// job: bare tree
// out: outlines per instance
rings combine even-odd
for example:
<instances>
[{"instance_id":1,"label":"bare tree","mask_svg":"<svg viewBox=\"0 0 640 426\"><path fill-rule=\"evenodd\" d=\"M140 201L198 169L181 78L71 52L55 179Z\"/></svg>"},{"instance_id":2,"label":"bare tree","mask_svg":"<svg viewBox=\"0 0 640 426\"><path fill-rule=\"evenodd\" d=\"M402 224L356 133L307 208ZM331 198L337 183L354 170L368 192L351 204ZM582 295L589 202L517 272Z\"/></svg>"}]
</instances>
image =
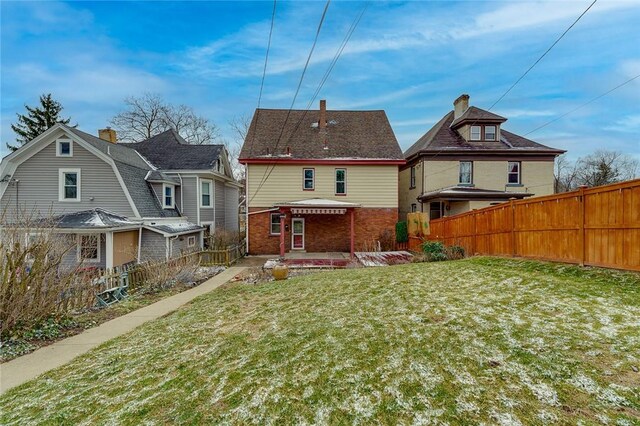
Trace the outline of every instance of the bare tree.
<instances>
[{"instance_id":1,"label":"bare tree","mask_svg":"<svg viewBox=\"0 0 640 426\"><path fill-rule=\"evenodd\" d=\"M181 105L176 106L165 102L159 94L151 94L147 93L140 97L130 97L125 99L126 109L112 118L111 123L118 133L120 140L127 142L138 142L152 137L169 129L173 129L189 143L196 144L211 144L220 138L219 131L216 125L207 118L197 115L191 106Z\"/></svg>"},{"instance_id":2,"label":"bare tree","mask_svg":"<svg viewBox=\"0 0 640 426\"><path fill-rule=\"evenodd\" d=\"M251 122L251 116L245 114L233 117L228 123L233 135L233 143L228 144L227 148L229 153L229 160L231 164L235 178L239 181L243 181L245 177L245 169L238 161L240 152L247 135Z\"/></svg>"},{"instance_id":3,"label":"bare tree","mask_svg":"<svg viewBox=\"0 0 640 426\"><path fill-rule=\"evenodd\" d=\"M576 162L572 163L564 156L559 157L555 165L556 183L556 192L564 192L573 190L582 185L591 187L605 185L632 179L638 176L640 169L640 162L629 155L617 151L599 150L592 154L579 158Z\"/></svg>"}]
</instances>

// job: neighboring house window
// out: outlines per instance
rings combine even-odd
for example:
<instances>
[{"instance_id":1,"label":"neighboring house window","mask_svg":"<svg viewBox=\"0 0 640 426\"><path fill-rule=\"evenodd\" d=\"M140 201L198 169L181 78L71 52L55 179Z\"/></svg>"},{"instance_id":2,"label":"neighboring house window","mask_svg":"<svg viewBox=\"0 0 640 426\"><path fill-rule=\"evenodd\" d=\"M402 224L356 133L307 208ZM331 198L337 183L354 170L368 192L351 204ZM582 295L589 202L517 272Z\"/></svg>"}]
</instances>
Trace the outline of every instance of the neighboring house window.
<instances>
[{"instance_id":1,"label":"neighboring house window","mask_svg":"<svg viewBox=\"0 0 640 426\"><path fill-rule=\"evenodd\" d=\"M335 194L338 195L346 195L346 169L336 169L335 174Z\"/></svg>"},{"instance_id":2,"label":"neighboring house window","mask_svg":"<svg viewBox=\"0 0 640 426\"><path fill-rule=\"evenodd\" d=\"M212 199L211 195L212 191L211 192L212 186L212 181L205 180L201 180L201 207L212 207Z\"/></svg>"},{"instance_id":3,"label":"neighboring house window","mask_svg":"<svg viewBox=\"0 0 640 426\"><path fill-rule=\"evenodd\" d=\"M410 189L412 189L416 187L416 179L415 166L412 166L410 169Z\"/></svg>"},{"instance_id":4,"label":"neighboring house window","mask_svg":"<svg viewBox=\"0 0 640 426\"><path fill-rule=\"evenodd\" d=\"M485 133L485 140L490 141L495 141L496 139L496 126L486 126L484 127Z\"/></svg>"},{"instance_id":5,"label":"neighboring house window","mask_svg":"<svg viewBox=\"0 0 640 426\"><path fill-rule=\"evenodd\" d=\"M61 157L72 157L73 155L73 150L72 141L68 139L58 139L56 143L56 156Z\"/></svg>"},{"instance_id":6,"label":"neighboring house window","mask_svg":"<svg viewBox=\"0 0 640 426\"><path fill-rule=\"evenodd\" d=\"M442 202L432 202L431 201L429 210L430 212L430 220L437 219L441 218L443 215L444 207Z\"/></svg>"},{"instance_id":7,"label":"neighboring house window","mask_svg":"<svg viewBox=\"0 0 640 426\"><path fill-rule=\"evenodd\" d=\"M511 184L520 184L521 182L521 163L519 162L508 162L508 183Z\"/></svg>"},{"instance_id":8,"label":"neighboring house window","mask_svg":"<svg viewBox=\"0 0 640 426\"><path fill-rule=\"evenodd\" d=\"M472 184L472 162L468 161L461 161L460 163L459 182L461 184Z\"/></svg>"},{"instance_id":9,"label":"neighboring house window","mask_svg":"<svg viewBox=\"0 0 640 426\"><path fill-rule=\"evenodd\" d=\"M411 203L411 212L414 213L412 212L417 212L417 204L413 203L412 205Z\"/></svg>"},{"instance_id":10,"label":"neighboring house window","mask_svg":"<svg viewBox=\"0 0 640 426\"><path fill-rule=\"evenodd\" d=\"M176 186L167 184L163 184L163 208L174 208L174 201L175 187Z\"/></svg>"},{"instance_id":11,"label":"neighboring house window","mask_svg":"<svg viewBox=\"0 0 640 426\"><path fill-rule=\"evenodd\" d=\"M470 126L470 140L480 140L481 138L481 126Z\"/></svg>"},{"instance_id":12,"label":"neighboring house window","mask_svg":"<svg viewBox=\"0 0 640 426\"><path fill-rule=\"evenodd\" d=\"M304 169L303 170L303 190L314 190L314 180L315 170L311 168L306 168Z\"/></svg>"},{"instance_id":13,"label":"neighboring house window","mask_svg":"<svg viewBox=\"0 0 640 426\"><path fill-rule=\"evenodd\" d=\"M275 235L279 235L281 232L280 213L271 213L270 216L270 234Z\"/></svg>"},{"instance_id":14,"label":"neighboring house window","mask_svg":"<svg viewBox=\"0 0 640 426\"><path fill-rule=\"evenodd\" d=\"M194 236L189 236L187 240L187 246L190 247L194 247L196 244L196 237Z\"/></svg>"},{"instance_id":15,"label":"neighboring house window","mask_svg":"<svg viewBox=\"0 0 640 426\"><path fill-rule=\"evenodd\" d=\"M79 261L84 262L100 262L100 234L89 234L87 235L78 235L78 257Z\"/></svg>"},{"instance_id":16,"label":"neighboring house window","mask_svg":"<svg viewBox=\"0 0 640 426\"><path fill-rule=\"evenodd\" d=\"M81 199L80 169L59 169L59 201L80 201Z\"/></svg>"}]
</instances>

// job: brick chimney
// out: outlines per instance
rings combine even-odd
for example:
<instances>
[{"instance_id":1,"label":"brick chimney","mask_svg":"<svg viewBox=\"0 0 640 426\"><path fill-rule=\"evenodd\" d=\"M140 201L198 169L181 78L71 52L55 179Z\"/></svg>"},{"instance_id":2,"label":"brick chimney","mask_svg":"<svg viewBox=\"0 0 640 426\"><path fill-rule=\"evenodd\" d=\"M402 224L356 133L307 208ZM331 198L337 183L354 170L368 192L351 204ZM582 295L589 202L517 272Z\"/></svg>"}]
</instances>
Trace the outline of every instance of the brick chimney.
<instances>
[{"instance_id":1,"label":"brick chimney","mask_svg":"<svg viewBox=\"0 0 640 426\"><path fill-rule=\"evenodd\" d=\"M110 127L106 127L108 128L98 130L98 134L99 138L107 141L113 143L117 143L116 131L110 128Z\"/></svg>"},{"instance_id":2,"label":"brick chimney","mask_svg":"<svg viewBox=\"0 0 640 426\"><path fill-rule=\"evenodd\" d=\"M319 126L318 124L319 129L323 129L325 128L327 123L326 108L326 100L322 99L324 100L320 100L319 122Z\"/></svg>"},{"instance_id":3,"label":"brick chimney","mask_svg":"<svg viewBox=\"0 0 640 426\"><path fill-rule=\"evenodd\" d=\"M453 102L454 108L454 120L462 116L469 106L469 95L467 94L462 94Z\"/></svg>"}]
</instances>

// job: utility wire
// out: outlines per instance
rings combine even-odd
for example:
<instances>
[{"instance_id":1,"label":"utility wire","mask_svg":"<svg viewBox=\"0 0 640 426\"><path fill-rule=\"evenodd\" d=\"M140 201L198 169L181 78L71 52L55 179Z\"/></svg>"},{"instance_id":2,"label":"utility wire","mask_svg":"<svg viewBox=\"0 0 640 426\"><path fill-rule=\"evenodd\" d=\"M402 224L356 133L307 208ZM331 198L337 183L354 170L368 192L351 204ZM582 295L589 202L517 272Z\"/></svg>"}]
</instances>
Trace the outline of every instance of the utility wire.
<instances>
[{"instance_id":1,"label":"utility wire","mask_svg":"<svg viewBox=\"0 0 640 426\"><path fill-rule=\"evenodd\" d=\"M598 0L594 0L577 18L554 42L524 73L508 88L506 92L495 101L488 110L489 111L507 95L528 73L548 54L565 35L569 32L588 11L593 7Z\"/></svg>"},{"instance_id":2,"label":"utility wire","mask_svg":"<svg viewBox=\"0 0 640 426\"><path fill-rule=\"evenodd\" d=\"M551 124L580 109L603 97L620 88L639 78L640 78L640 74L631 78L609 90L608 91L597 96L575 108L547 122L543 124L524 134L523 136L526 136Z\"/></svg>"},{"instance_id":3,"label":"utility wire","mask_svg":"<svg viewBox=\"0 0 640 426\"><path fill-rule=\"evenodd\" d=\"M595 4L599 0L594 0L574 21L551 45L519 78L486 110L491 111L493 107L499 103L530 71L538 64L579 21ZM444 150L441 149L429 158L434 158L440 154ZM477 119L471 124L469 129L476 124L477 124L478 120Z\"/></svg>"},{"instance_id":4,"label":"utility wire","mask_svg":"<svg viewBox=\"0 0 640 426\"><path fill-rule=\"evenodd\" d=\"M323 23L325 19L328 8L330 4L331 0L327 0L318 26L312 46L306 61L291 104L277 140L273 150L274 155L275 154L283 133L296 100L307 69L312 55L315 49ZM267 172L270 166L267 166L264 173L258 188L249 201L250 203L255 197L266 181ZM256 119L256 131L258 123ZM275 161L272 165L275 166Z\"/></svg>"},{"instance_id":5,"label":"utility wire","mask_svg":"<svg viewBox=\"0 0 640 426\"><path fill-rule=\"evenodd\" d=\"M370 1L365 4L365 5L360 13L356 17L352 23L343 40L339 46L330 64L322 78L312 97L308 103L304 112L301 116L293 130L287 139L287 143L289 143L304 120L309 110L323 87L341 55L369 5ZM263 180L263 185L268 180L276 165L274 162L269 171L269 167L264 171L269 173L267 173ZM258 189L259 190L262 185L260 185Z\"/></svg>"}]
</instances>

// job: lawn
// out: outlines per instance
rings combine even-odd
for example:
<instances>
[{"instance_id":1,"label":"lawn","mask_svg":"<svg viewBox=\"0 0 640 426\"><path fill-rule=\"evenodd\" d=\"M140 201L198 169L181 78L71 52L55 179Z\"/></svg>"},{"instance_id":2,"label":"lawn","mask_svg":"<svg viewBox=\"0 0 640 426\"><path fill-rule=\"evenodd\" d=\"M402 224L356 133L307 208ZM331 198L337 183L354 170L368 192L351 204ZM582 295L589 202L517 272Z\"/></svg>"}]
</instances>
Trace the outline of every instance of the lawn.
<instances>
[{"instance_id":1,"label":"lawn","mask_svg":"<svg viewBox=\"0 0 640 426\"><path fill-rule=\"evenodd\" d=\"M478 258L459 261L340 271L298 277L284 282L228 285L199 298L173 314L147 324L86 354L69 364L0 397L0 424L56 423L73 424L205 423L430 424L640 424L640 279L639 275L526 261Z\"/></svg>"}]
</instances>

